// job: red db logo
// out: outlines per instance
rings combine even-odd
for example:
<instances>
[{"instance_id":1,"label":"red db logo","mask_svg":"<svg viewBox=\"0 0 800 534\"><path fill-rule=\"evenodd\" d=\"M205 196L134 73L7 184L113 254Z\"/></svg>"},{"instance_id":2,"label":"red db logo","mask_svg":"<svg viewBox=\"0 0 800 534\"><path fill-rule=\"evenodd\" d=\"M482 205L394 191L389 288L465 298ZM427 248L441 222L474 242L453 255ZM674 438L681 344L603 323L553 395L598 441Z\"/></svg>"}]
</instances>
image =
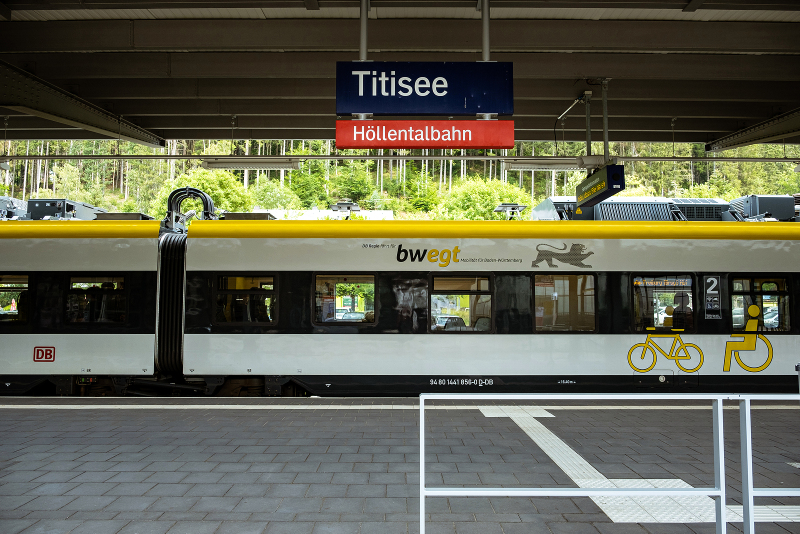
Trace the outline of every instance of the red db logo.
<instances>
[{"instance_id":1,"label":"red db logo","mask_svg":"<svg viewBox=\"0 0 800 534\"><path fill-rule=\"evenodd\" d=\"M55 347L35 347L33 354L33 362L55 362Z\"/></svg>"}]
</instances>

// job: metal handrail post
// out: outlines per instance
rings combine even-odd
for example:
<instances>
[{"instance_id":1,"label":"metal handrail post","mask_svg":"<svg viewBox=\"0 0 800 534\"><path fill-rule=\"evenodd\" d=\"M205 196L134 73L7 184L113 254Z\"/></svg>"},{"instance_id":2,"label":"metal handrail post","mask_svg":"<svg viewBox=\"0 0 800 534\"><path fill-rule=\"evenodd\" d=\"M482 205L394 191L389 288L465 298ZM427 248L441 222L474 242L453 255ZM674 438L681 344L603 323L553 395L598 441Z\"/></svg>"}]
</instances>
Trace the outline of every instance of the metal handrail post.
<instances>
[{"instance_id":1,"label":"metal handrail post","mask_svg":"<svg viewBox=\"0 0 800 534\"><path fill-rule=\"evenodd\" d=\"M425 502L426 498L425 493L425 417L425 399L420 395L419 404L420 419L419 426L420 454L420 534L425 534L425 526L426 522L425 511Z\"/></svg>"},{"instance_id":2,"label":"metal handrail post","mask_svg":"<svg viewBox=\"0 0 800 534\"><path fill-rule=\"evenodd\" d=\"M723 414L723 402L721 398L717 398L712 401L713 421L714 463L715 488L720 491L720 494L714 496L716 517L716 534L726 534L726 503L725 462L724 435L723 423L724 419Z\"/></svg>"},{"instance_id":3,"label":"metal handrail post","mask_svg":"<svg viewBox=\"0 0 800 534\"><path fill-rule=\"evenodd\" d=\"M752 454L752 443L750 399L742 399L739 403L741 464L742 482L743 526L744 534L754 534L754 512L753 479Z\"/></svg>"},{"instance_id":4,"label":"metal handrail post","mask_svg":"<svg viewBox=\"0 0 800 534\"><path fill-rule=\"evenodd\" d=\"M795 371L799 372L798 373L798 391L800 394L800 363L799 363L795 365Z\"/></svg>"}]
</instances>

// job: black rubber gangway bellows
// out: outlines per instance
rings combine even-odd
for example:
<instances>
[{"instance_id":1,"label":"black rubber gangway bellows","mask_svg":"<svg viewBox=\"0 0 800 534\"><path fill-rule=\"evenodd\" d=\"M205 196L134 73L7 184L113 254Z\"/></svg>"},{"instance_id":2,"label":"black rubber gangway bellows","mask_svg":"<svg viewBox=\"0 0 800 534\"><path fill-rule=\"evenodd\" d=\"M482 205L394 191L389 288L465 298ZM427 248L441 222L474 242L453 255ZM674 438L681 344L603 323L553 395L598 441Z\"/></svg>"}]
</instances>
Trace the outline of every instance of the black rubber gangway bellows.
<instances>
[{"instance_id":1,"label":"black rubber gangway bellows","mask_svg":"<svg viewBox=\"0 0 800 534\"><path fill-rule=\"evenodd\" d=\"M166 233L159 238L158 304L156 343L156 368L159 373L171 376L182 376L184 307L185 297L185 268L186 234Z\"/></svg>"}]
</instances>

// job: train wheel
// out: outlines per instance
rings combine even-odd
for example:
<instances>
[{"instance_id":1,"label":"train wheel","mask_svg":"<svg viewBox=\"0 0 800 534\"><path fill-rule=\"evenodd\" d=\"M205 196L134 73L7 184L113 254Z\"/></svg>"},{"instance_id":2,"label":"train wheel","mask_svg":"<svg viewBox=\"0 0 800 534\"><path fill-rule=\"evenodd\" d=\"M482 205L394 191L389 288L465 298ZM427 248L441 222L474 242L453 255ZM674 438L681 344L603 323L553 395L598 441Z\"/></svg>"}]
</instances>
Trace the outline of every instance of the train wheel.
<instances>
[{"instance_id":1,"label":"train wheel","mask_svg":"<svg viewBox=\"0 0 800 534\"><path fill-rule=\"evenodd\" d=\"M655 350L646 343L640 343L632 346L628 354L628 361L631 368L638 372L642 372L643 373L649 371L654 368L656 361L656 355ZM642 348L641 357L637 353L635 358L633 356L637 348ZM650 351L652 362L646 356L648 350ZM649 361L649 366L645 367L648 363Z\"/></svg>"},{"instance_id":2,"label":"train wheel","mask_svg":"<svg viewBox=\"0 0 800 534\"><path fill-rule=\"evenodd\" d=\"M703 353L697 345L690 343L686 343L677 348L675 361L680 370L689 373L697 371L703 365ZM681 361L686 362L686 366L682 365Z\"/></svg>"}]
</instances>

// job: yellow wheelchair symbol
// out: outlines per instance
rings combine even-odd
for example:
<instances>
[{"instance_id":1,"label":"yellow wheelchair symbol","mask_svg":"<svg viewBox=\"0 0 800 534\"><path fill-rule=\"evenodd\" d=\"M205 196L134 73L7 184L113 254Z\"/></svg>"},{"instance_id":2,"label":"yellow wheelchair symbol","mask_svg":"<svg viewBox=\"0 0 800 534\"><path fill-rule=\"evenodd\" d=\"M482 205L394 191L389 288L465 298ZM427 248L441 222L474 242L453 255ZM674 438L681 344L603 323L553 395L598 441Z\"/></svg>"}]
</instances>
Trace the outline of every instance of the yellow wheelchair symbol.
<instances>
[{"instance_id":1,"label":"yellow wheelchair symbol","mask_svg":"<svg viewBox=\"0 0 800 534\"><path fill-rule=\"evenodd\" d=\"M679 334L648 334L645 342L634 345L629 351L628 356L629 365L636 371L642 373L652 370L655 366L658 353L669 359L674 360L679 369L688 373L697 371L703 365L703 352L697 345L690 343L684 343ZM672 339L672 345L668 353L659 346L654 340L659 338ZM641 348L641 353L636 352Z\"/></svg>"},{"instance_id":2,"label":"yellow wheelchair symbol","mask_svg":"<svg viewBox=\"0 0 800 534\"><path fill-rule=\"evenodd\" d=\"M773 356L773 349L769 340L764 336L756 333L758 326L758 317L760 313L760 308L756 305L750 305L747 311L750 316L745 327L745 332L751 332L753 333L732 334L730 338L741 338L743 341L730 341L726 342L725 357L723 368L723 372L730 372L731 361L734 357L739 365L748 372L758 372L763 370L768 367L772 360ZM765 344L767 348L767 357L765 362L757 367L749 366L743 362L739 354L742 351L756 351L758 340L762 340Z\"/></svg>"}]
</instances>

